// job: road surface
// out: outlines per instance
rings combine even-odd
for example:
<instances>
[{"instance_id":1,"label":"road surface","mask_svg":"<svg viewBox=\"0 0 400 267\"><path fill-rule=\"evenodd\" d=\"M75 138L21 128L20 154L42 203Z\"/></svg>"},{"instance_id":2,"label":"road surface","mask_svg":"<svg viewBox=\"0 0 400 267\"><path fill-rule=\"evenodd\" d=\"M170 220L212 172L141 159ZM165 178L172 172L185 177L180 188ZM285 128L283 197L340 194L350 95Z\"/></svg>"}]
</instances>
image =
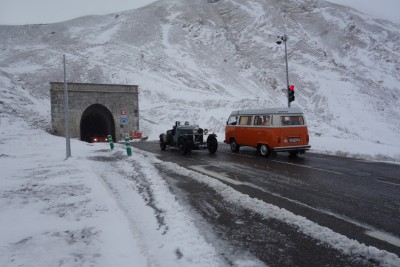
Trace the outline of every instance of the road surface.
<instances>
[{"instance_id":1,"label":"road surface","mask_svg":"<svg viewBox=\"0 0 400 267\"><path fill-rule=\"evenodd\" d=\"M259 156L254 148L243 148L237 153L232 153L227 145L220 143L216 154L209 154L207 150L193 151L188 155L182 155L179 150L171 149L160 151L158 142L134 142L132 147L156 154L160 160L177 164L183 167L215 178L242 193L284 209L349 238L376 248L400 255L400 165L389 164L309 153L290 158L287 153L279 153L267 159ZM164 174L171 187L199 216L199 224L207 223L218 238L214 238L212 242L222 242L229 245L231 254L247 251L269 266L378 266L376 262L346 255L314 239L281 221L272 219L266 219L251 210L230 205L218 194L205 185L178 175L160 167L160 172Z\"/></svg>"}]
</instances>

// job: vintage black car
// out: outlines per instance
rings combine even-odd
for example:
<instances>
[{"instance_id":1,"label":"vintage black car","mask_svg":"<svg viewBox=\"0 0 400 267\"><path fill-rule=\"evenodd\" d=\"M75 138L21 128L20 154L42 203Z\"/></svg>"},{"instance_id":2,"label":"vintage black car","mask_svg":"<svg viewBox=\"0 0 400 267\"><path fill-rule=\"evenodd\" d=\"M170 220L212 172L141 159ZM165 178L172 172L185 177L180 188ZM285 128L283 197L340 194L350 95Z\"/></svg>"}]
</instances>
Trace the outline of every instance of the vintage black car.
<instances>
[{"instance_id":1,"label":"vintage black car","mask_svg":"<svg viewBox=\"0 0 400 267\"><path fill-rule=\"evenodd\" d=\"M187 154L192 150L207 149L212 154L216 152L218 147L218 143L216 138L216 134L208 134L208 129L203 129L196 125L192 124L188 122L183 122L177 121L173 127L173 129L169 130L165 133L160 134L160 149L164 150L168 147L175 147L180 149L183 154Z\"/></svg>"}]
</instances>

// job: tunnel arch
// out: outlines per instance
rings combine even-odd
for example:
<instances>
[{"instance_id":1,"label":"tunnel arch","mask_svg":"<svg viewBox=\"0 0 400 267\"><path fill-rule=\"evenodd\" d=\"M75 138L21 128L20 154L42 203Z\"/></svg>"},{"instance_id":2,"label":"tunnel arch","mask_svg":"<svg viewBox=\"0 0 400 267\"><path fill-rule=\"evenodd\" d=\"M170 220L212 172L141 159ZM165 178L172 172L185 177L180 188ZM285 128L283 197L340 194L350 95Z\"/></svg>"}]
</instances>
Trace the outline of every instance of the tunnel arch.
<instances>
[{"instance_id":1,"label":"tunnel arch","mask_svg":"<svg viewBox=\"0 0 400 267\"><path fill-rule=\"evenodd\" d=\"M109 109L104 106L100 104L93 104L87 108L83 113L80 122L80 139L83 141L90 142L90 137L97 134L102 134L106 136L108 135L112 135L114 141L116 139L115 122L112 114Z\"/></svg>"}]
</instances>

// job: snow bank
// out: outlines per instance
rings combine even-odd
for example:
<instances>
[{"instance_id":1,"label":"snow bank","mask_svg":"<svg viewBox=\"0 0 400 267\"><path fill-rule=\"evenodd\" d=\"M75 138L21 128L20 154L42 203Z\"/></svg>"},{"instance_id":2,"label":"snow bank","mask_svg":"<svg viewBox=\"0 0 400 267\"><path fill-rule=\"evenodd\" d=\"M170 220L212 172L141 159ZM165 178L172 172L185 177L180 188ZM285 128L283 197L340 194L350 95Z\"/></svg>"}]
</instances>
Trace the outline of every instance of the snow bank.
<instances>
[{"instance_id":1,"label":"snow bank","mask_svg":"<svg viewBox=\"0 0 400 267\"><path fill-rule=\"evenodd\" d=\"M188 212L178 204L160 175L149 162L128 161L120 147L111 152L107 143L90 144L71 139L72 158L65 159L65 139L53 136L39 130L29 129L25 122L18 119L11 121L3 117L0 120L1 129L0 156L2 171L0 182L0 266L133 266L212 266L220 266L221 262L212 245L208 244L197 231Z\"/></svg>"}]
</instances>

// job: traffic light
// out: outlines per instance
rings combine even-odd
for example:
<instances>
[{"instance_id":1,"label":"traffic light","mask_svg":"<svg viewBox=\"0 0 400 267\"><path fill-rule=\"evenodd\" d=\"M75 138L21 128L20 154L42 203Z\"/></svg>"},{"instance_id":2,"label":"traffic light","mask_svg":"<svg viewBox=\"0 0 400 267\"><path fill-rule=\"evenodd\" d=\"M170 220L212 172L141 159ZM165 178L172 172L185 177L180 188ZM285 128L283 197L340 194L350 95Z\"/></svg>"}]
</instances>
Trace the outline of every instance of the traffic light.
<instances>
[{"instance_id":1,"label":"traffic light","mask_svg":"<svg viewBox=\"0 0 400 267\"><path fill-rule=\"evenodd\" d=\"M289 92L288 94L289 102L291 102L295 100L294 92L295 94L294 89L294 85L290 85L289 88Z\"/></svg>"}]
</instances>

